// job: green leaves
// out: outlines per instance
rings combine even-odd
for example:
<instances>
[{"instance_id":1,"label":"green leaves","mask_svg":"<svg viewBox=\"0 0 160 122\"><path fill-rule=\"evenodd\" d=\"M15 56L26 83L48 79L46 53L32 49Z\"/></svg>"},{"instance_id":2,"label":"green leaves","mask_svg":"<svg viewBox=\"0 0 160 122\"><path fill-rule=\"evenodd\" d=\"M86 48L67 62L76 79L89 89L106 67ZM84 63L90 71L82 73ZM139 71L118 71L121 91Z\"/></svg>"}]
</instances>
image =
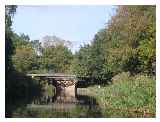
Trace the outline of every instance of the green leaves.
<instances>
[{"instance_id":1,"label":"green leaves","mask_svg":"<svg viewBox=\"0 0 160 122\"><path fill-rule=\"evenodd\" d=\"M26 73L31 70L32 70L32 67L36 60L36 56L35 52L31 46L32 45L30 45L26 44L28 45L24 45L17 47L16 47L15 51L15 55L12 56L13 65L17 71L21 72Z\"/></svg>"},{"instance_id":2,"label":"green leaves","mask_svg":"<svg viewBox=\"0 0 160 122\"><path fill-rule=\"evenodd\" d=\"M71 63L73 57L71 51L66 47L62 45L58 45L60 46L54 46L48 47L43 49L42 56L42 64L40 64L44 66L43 67L49 71L62 73L68 72L70 71L70 67Z\"/></svg>"},{"instance_id":3,"label":"green leaves","mask_svg":"<svg viewBox=\"0 0 160 122\"><path fill-rule=\"evenodd\" d=\"M80 48L79 52L75 56L73 64L74 67L73 70L77 75L99 77L109 80L113 76L124 71L128 71L132 74L143 73L147 73L152 74L152 72L155 72L155 6L119 6L117 10L117 14L114 16L112 18L108 24L107 28L99 30L95 36L91 44L90 45L86 45Z\"/></svg>"}]
</instances>

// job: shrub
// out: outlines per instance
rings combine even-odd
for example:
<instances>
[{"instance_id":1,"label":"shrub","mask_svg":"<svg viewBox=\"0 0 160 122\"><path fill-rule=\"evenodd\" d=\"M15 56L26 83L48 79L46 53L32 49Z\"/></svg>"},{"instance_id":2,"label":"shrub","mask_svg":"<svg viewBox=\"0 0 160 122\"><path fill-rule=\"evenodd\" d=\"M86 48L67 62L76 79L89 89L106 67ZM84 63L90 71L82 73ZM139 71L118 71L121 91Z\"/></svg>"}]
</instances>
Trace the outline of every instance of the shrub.
<instances>
[{"instance_id":1,"label":"shrub","mask_svg":"<svg viewBox=\"0 0 160 122\"><path fill-rule=\"evenodd\" d=\"M112 79L113 84L115 82L128 80L130 76L130 73L128 72L123 72L121 73L117 74L119 75L115 75Z\"/></svg>"}]
</instances>

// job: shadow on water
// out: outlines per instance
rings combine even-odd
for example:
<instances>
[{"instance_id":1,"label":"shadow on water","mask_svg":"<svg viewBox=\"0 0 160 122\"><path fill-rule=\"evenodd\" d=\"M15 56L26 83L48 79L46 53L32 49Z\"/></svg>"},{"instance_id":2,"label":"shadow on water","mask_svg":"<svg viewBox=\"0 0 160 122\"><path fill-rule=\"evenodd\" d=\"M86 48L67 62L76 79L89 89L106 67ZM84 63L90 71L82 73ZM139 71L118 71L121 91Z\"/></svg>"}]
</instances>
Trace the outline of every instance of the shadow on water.
<instances>
[{"instance_id":1,"label":"shadow on water","mask_svg":"<svg viewBox=\"0 0 160 122\"><path fill-rule=\"evenodd\" d=\"M80 105L86 107L87 110L86 113L83 114L78 117L93 117L98 118L102 117L101 110L95 98L90 96L84 95L77 95L77 100L79 101L77 105Z\"/></svg>"},{"instance_id":2,"label":"shadow on water","mask_svg":"<svg viewBox=\"0 0 160 122\"><path fill-rule=\"evenodd\" d=\"M6 74L5 89L5 116L8 117L13 117L12 115L15 110L20 109L18 108L24 109L27 105L28 104L32 103L32 101L40 96L42 92L41 87L37 81L25 75L24 74L14 70L15 71L10 72Z\"/></svg>"}]
</instances>

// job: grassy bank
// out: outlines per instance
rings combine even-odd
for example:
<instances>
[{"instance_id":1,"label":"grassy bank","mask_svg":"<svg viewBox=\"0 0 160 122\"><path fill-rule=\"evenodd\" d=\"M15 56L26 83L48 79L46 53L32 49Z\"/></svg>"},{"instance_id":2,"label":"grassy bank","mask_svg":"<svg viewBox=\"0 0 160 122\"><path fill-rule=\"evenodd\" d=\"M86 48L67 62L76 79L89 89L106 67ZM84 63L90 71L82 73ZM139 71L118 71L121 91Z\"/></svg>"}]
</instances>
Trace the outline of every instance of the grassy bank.
<instances>
[{"instance_id":1,"label":"grassy bank","mask_svg":"<svg viewBox=\"0 0 160 122\"><path fill-rule=\"evenodd\" d=\"M156 107L156 98L155 79L156 78L142 75L140 75L130 77L129 74L125 73L122 73L112 78L113 83L110 85L104 86L100 88L97 87L99 86L95 86L89 87L90 91L92 91L93 94L94 92L94 96L102 109L101 110L103 111L101 111L104 117L155 117Z\"/></svg>"}]
</instances>

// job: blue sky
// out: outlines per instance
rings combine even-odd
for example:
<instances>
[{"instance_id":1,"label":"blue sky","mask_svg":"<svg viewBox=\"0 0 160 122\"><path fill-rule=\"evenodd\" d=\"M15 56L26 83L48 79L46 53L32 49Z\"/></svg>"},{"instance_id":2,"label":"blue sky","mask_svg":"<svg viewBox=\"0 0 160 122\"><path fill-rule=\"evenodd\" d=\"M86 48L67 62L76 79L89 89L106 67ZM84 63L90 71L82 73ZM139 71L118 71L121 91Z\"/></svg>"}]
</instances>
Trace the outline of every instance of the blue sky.
<instances>
[{"instance_id":1,"label":"blue sky","mask_svg":"<svg viewBox=\"0 0 160 122\"><path fill-rule=\"evenodd\" d=\"M105 27L107 22L115 12L115 6L65 6L60 5L62 6L55 5L57 6L18 6L17 11L14 17L13 30L17 33L23 33L28 34L31 40L37 39L41 39L43 37L47 35L54 35L63 39L71 41L73 45L72 50L74 52L79 49L79 48L81 44L88 43L93 39L95 34L101 29Z\"/></svg>"}]
</instances>

